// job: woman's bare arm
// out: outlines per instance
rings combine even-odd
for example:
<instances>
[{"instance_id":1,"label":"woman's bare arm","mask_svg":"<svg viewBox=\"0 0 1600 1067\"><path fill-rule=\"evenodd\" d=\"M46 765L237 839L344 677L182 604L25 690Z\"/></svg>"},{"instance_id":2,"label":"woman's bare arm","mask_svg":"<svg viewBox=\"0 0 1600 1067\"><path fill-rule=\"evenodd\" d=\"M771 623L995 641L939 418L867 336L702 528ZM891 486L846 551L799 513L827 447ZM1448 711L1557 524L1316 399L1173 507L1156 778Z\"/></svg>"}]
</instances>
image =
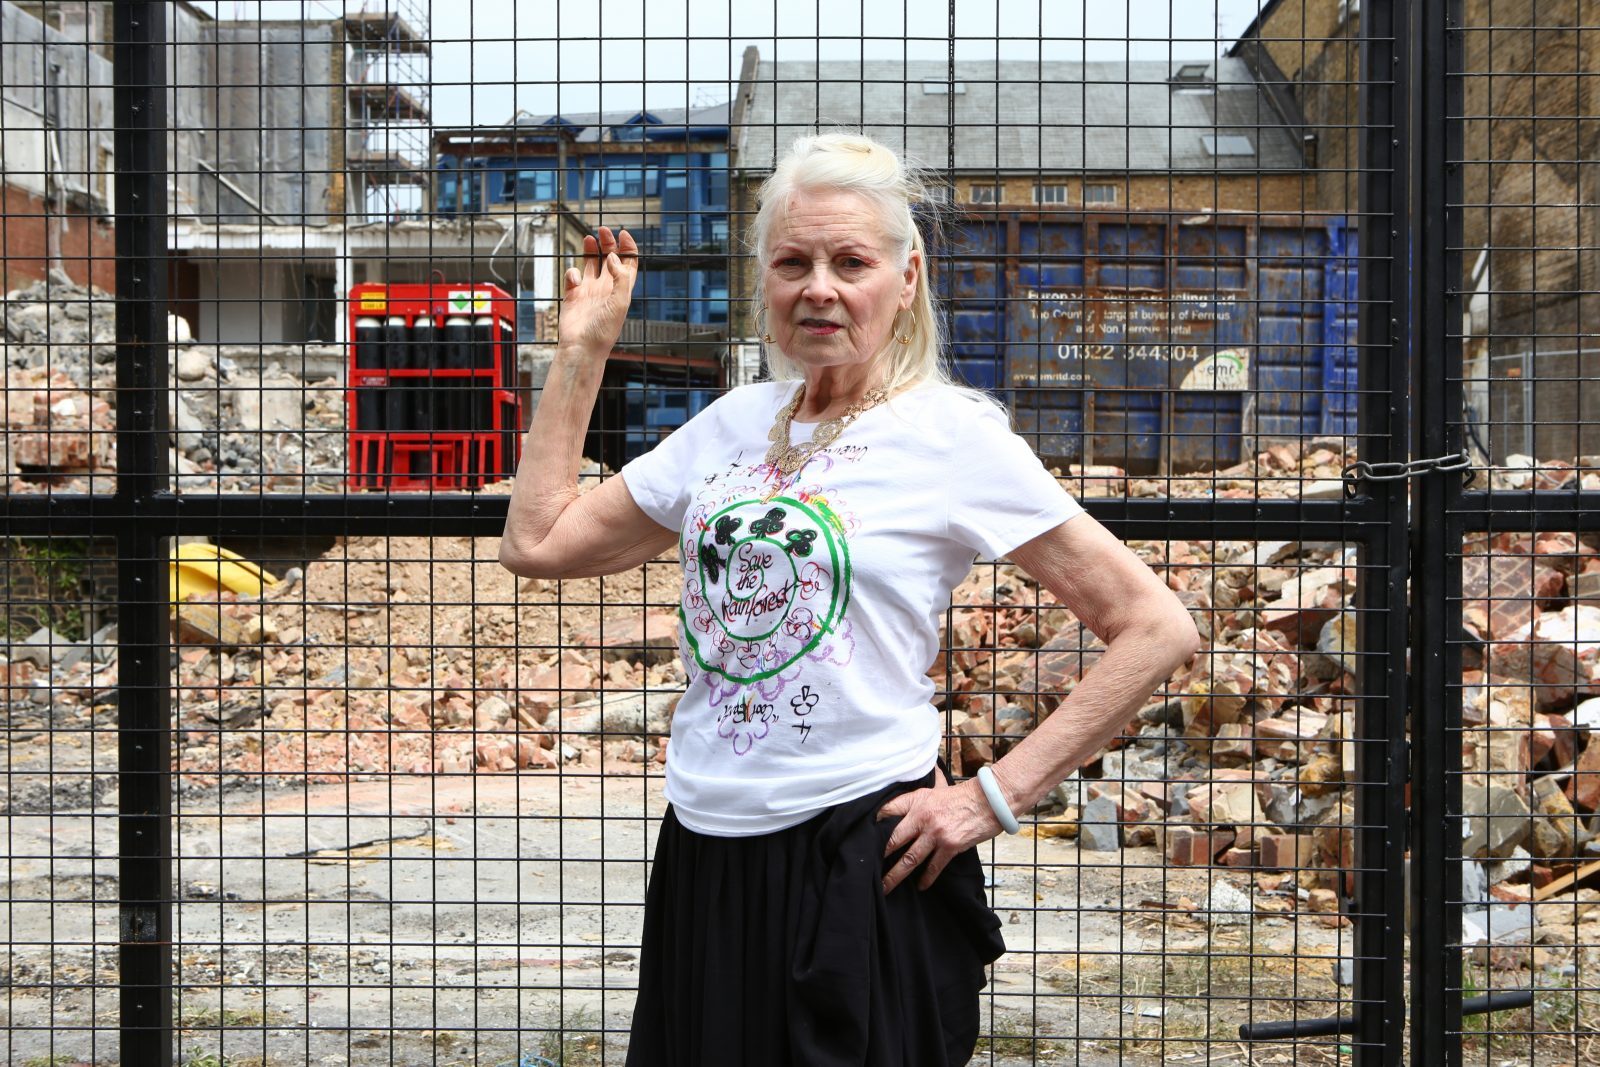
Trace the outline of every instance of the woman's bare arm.
<instances>
[{"instance_id":1,"label":"woman's bare arm","mask_svg":"<svg viewBox=\"0 0 1600 1067\"><path fill-rule=\"evenodd\" d=\"M674 543L677 533L655 523L638 507L621 478L611 477L591 492L579 493L578 480L583 444L610 352L620 333L637 273L637 245L625 229L615 236L602 226L597 237L585 237L583 266L567 271L556 352L525 442L511 497L499 555L500 564L520 576L562 578L614 573L646 563Z\"/></svg>"},{"instance_id":2,"label":"woman's bare arm","mask_svg":"<svg viewBox=\"0 0 1600 1067\"><path fill-rule=\"evenodd\" d=\"M1136 555L1088 515L1078 515L1007 554L1048 589L1108 644L1106 652L1054 712L993 767L1011 812L1031 812L1043 796L1123 729L1151 692L1201 647L1196 627L1179 600ZM955 855L999 832L1000 825L976 779L953 788L913 790L895 797L881 808L877 818L902 817L885 844L885 859L905 850L883 878L885 894L921 868L919 888L927 889Z\"/></svg>"},{"instance_id":3,"label":"woman's bare arm","mask_svg":"<svg viewBox=\"0 0 1600 1067\"><path fill-rule=\"evenodd\" d=\"M1079 515L1009 553L1009 558L1051 592L1106 644L1106 652L1053 713L993 767L1013 812L1029 812L1053 788L1121 731L1157 687L1202 648L1195 624L1178 598L1136 555L1089 515Z\"/></svg>"}]
</instances>

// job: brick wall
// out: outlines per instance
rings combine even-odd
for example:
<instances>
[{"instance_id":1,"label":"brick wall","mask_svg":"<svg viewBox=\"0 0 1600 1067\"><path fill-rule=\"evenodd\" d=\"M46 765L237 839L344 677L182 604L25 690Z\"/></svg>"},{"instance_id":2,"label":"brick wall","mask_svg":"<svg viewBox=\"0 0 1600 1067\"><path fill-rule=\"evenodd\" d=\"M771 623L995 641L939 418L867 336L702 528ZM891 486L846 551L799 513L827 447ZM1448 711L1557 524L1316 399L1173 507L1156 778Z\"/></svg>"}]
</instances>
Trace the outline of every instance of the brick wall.
<instances>
[{"instance_id":1,"label":"brick wall","mask_svg":"<svg viewBox=\"0 0 1600 1067\"><path fill-rule=\"evenodd\" d=\"M1586 351L1585 328L1600 312L1600 122L1600 35L1593 29L1600 15L1596 0L1464 0L1464 19L1464 130L1462 267L1470 276L1484 247L1488 247L1488 303L1467 343L1468 375L1488 376L1490 449L1496 462L1510 450L1530 446L1538 458L1566 460L1600 451L1600 354ZM1356 18L1339 23L1339 0L1281 0L1265 14L1257 31L1260 43L1319 141L1315 202L1324 211L1349 211L1357 204L1360 126Z\"/></svg>"},{"instance_id":2,"label":"brick wall","mask_svg":"<svg viewBox=\"0 0 1600 1067\"><path fill-rule=\"evenodd\" d=\"M10 184L0 183L0 291L8 291L45 277L50 264L47 260L47 226L57 220L60 227L60 259L57 264L77 283L89 282L109 292L115 288L115 230L109 218L57 212L54 220L48 218L44 200Z\"/></svg>"},{"instance_id":3,"label":"brick wall","mask_svg":"<svg viewBox=\"0 0 1600 1067\"><path fill-rule=\"evenodd\" d=\"M1471 273L1483 247L1489 246L1487 322L1483 325L1488 357L1492 450L1497 461L1518 441L1529 442L1536 458L1567 460L1600 453L1600 352L1585 338L1600 311L1600 250L1597 246L1597 182L1600 178L1600 78L1600 40L1593 29L1600 6L1589 0L1467 0L1464 22L1464 114L1475 117L1465 123L1463 182L1463 271ZM1506 376L1518 369L1527 372L1522 381ZM1525 361L1499 358L1529 352Z\"/></svg>"},{"instance_id":4,"label":"brick wall","mask_svg":"<svg viewBox=\"0 0 1600 1067\"><path fill-rule=\"evenodd\" d=\"M24 637L43 625L63 626L70 609L75 608L83 626L102 625L116 619L117 584L115 539L56 541L53 547L65 556L66 567L57 568L39 560L35 547L41 541L0 538L0 603L4 604L5 619L11 635ZM68 634L80 638L88 634ZM77 589L65 588L76 583Z\"/></svg>"},{"instance_id":5,"label":"brick wall","mask_svg":"<svg viewBox=\"0 0 1600 1067\"><path fill-rule=\"evenodd\" d=\"M1084 209L1083 186L1089 184L1113 185L1117 202L1089 206L1089 210L1105 212L1130 211L1235 211L1265 213L1293 213L1312 209L1308 184L1300 174L1259 174L1207 175L1111 175L1076 178L1010 176L995 180L962 176L956 183L956 195L959 206L972 206L972 186L1003 186L1002 207L1024 210ZM1066 202L1039 206L1034 203L1035 184L1066 185Z\"/></svg>"}]
</instances>

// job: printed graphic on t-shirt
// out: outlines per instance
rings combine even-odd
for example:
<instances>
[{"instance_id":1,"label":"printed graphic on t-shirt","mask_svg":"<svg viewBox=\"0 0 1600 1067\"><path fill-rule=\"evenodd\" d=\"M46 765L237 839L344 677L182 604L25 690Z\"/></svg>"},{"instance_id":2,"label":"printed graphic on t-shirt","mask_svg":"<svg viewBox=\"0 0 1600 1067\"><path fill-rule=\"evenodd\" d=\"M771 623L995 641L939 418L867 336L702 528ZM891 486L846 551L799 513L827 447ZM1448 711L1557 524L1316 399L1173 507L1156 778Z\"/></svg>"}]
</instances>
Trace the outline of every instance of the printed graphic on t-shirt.
<instances>
[{"instance_id":1,"label":"printed graphic on t-shirt","mask_svg":"<svg viewBox=\"0 0 1600 1067\"><path fill-rule=\"evenodd\" d=\"M850 599L851 569L847 535L855 519L841 515L817 485L791 486L769 500L753 481L773 476L765 464L737 465L709 477L686 523L682 552L685 580L681 611L682 657L692 683L684 701L702 700L718 736L729 741L733 755L745 755L777 729L792 729L794 741L803 746L827 717L823 697L815 685L801 680L806 663L848 664L855 644L846 615ZM833 458L819 455L810 464L823 472L833 465Z\"/></svg>"},{"instance_id":2,"label":"printed graphic on t-shirt","mask_svg":"<svg viewBox=\"0 0 1600 1067\"><path fill-rule=\"evenodd\" d=\"M686 639L700 668L720 670L730 681L753 682L779 673L815 647L820 637L842 618L849 594L850 567L847 543L825 504L809 505L781 495L770 501L746 500L731 505L714 514L696 541L693 560L698 566L695 613L687 619Z\"/></svg>"}]
</instances>

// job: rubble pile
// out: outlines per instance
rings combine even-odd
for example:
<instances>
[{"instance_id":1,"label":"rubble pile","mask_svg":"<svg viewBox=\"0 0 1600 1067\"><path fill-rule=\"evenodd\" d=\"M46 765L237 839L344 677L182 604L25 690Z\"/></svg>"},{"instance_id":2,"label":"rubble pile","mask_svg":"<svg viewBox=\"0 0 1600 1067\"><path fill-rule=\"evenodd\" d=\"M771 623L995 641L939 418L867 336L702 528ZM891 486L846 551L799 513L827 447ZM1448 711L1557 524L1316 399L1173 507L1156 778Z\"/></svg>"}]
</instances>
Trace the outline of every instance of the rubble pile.
<instances>
[{"instance_id":1,"label":"rubble pile","mask_svg":"<svg viewBox=\"0 0 1600 1067\"><path fill-rule=\"evenodd\" d=\"M1312 910L1337 911L1337 895L1353 889L1357 681L1354 549L1328 542L1132 542L1188 605L1209 647L1124 729L1125 736L1057 789L1039 813L1036 834L1075 838L1086 852L1153 845L1174 865L1214 865L1256 872L1257 887L1304 889ZM1600 873L1600 540L1592 536L1499 534L1468 543L1464 560L1465 726L1463 757L1469 836L1464 843L1484 931L1502 902L1536 903ZM1104 650L1100 641L1017 568L975 570L956 594L947 641L953 651L929 673L949 693L953 727L945 756L959 774L999 759L1060 704Z\"/></svg>"},{"instance_id":2,"label":"rubble pile","mask_svg":"<svg viewBox=\"0 0 1600 1067\"><path fill-rule=\"evenodd\" d=\"M1488 947L1532 943L1538 928L1552 921L1544 902L1561 902L1588 913L1600 900L1600 895L1580 884L1600 872L1600 570L1600 542L1591 535L1502 533L1477 535L1464 546L1465 600L1463 607L1467 668L1463 673L1463 811L1465 815L1464 942Z\"/></svg>"},{"instance_id":3,"label":"rubble pile","mask_svg":"<svg viewBox=\"0 0 1600 1067\"><path fill-rule=\"evenodd\" d=\"M8 293L0 308L0 360L5 370L3 408L4 430L0 458L11 492L42 491L40 483L69 481L114 468L115 300L103 291L76 285L57 272L54 277ZM76 485L73 491L87 491L87 485Z\"/></svg>"},{"instance_id":4,"label":"rubble pile","mask_svg":"<svg viewBox=\"0 0 1600 1067\"><path fill-rule=\"evenodd\" d=\"M183 319L169 315L172 451L168 461L179 492L335 492L343 490L345 471L345 398L339 377L305 383L269 359L260 374L245 367L236 356L261 359L261 348L235 349L192 343ZM8 293L0 308L0 361L5 369L0 465L8 493L89 492L88 476L115 470L115 305L113 295L59 276Z\"/></svg>"},{"instance_id":5,"label":"rubble pile","mask_svg":"<svg viewBox=\"0 0 1600 1067\"><path fill-rule=\"evenodd\" d=\"M1353 774L1354 707L1354 550L1333 542L1132 542L1132 546L1187 603L1209 647L1127 725L1125 738L1056 790L1039 832L1051 836L1079 836L1081 849L1160 845L1176 864L1274 868L1326 868L1331 888L1333 869L1349 866L1351 812L1344 784ZM1058 706L1104 650L1099 640L1023 573L1003 564L995 576L977 571L957 593L950 669L933 675L950 690L955 725L946 756L965 775L1000 757Z\"/></svg>"},{"instance_id":6,"label":"rubble pile","mask_svg":"<svg viewBox=\"0 0 1600 1067\"><path fill-rule=\"evenodd\" d=\"M1574 464L1558 460L1538 460L1526 455L1513 454L1506 457L1503 463L1490 470L1490 487L1501 490L1570 490L1576 488L1588 491L1600 490L1600 456L1579 456Z\"/></svg>"},{"instance_id":7,"label":"rubble pile","mask_svg":"<svg viewBox=\"0 0 1600 1067\"><path fill-rule=\"evenodd\" d=\"M191 599L180 608L177 694L178 768L190 781L213 782L221 770L328 781L351 775L386 773L456 773L551 768L559 762L615 761L624 769L663 759L671 712L686 680L676 660L675 615L639 613L646 586L639 573L558 583L518 579L499 566L495 539L351 538L308 566L302 582L286 580L255 601L221 593L211 602ZM669 603L676 595L677 567L650 567L647 603Z\"/></svg>"},{"instance_id":8,"label":"rubble pile","mask_svg":"<svg viewBox=\"0 0 1600 1067\"><path fill-rule=\"evenodd\" d=\"M1247 460L1223 469L1155 477L1130 477L1124 469L1110 465L1082 465L1052 466L1051 470L1071 492L1081 497L1264 499L1335 499L1343 495L1342 471L1358 458L1353 442L1343 439L1312 439L1303 443L1291 441L1275 444ZM1539 460L1523 455L1510 455L1501 465L1474 464L1488 473L1488 486L1498 490L1600 490L1600 456L1579 456L1575 462Z\"/></svg>"},{"instance_id":9,"label":"rubble pile","mask_svg":"<svg viewBox=\"0 0 1600 1067\"><path fill-rule=\"evenodd\" d=\"M1257 498L1332 499L1342 496L1341 470L1357 459L1353 442L1341 439L1315 439L1305 442L1287 442L1274 445L1237 464L1216 470L1157 477L1130 477L1122 468L1109 465L1071 465L1051 468L1067 489L1080 497L1100 497L1253 499Z\"/></svg>"}]
</instances>

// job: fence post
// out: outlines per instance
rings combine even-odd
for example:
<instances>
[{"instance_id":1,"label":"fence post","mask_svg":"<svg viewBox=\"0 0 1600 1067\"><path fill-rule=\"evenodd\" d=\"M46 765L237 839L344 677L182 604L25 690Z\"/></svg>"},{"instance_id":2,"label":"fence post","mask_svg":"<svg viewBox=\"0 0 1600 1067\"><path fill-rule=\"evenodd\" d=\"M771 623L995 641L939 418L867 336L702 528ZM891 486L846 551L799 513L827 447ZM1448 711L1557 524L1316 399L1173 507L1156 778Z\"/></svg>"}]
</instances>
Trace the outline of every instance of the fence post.
<instances>
[{"instance_id":1,"label":"fence post","mask_svg":"<svg viewBox=\"0 0 1600 1067\"><path fill-rule=\"evenodd\" d=\"M1413 770L1412 787L1412 1063L1446 1066L1461 1064L1461 792L1461 572L1462 526L1458 506L1461 486L1458 478L1434 475L1415 479L1412 490L1413 549L1417 563L1412 596ZM1462 409L1459 331L1460 215L1448 206L1460 202L1462 143L1460 0L1421 0L1411 63L1419 73L1411 111L1419 130L1412 156L1416 208L1412 221L1415 378L1416 455L1441 457L1456 448Z\"/></svg>"},{"instance_id":2,"label":"fence post","mask_svg":"<svg viewBox=\"0 0 1600 1067\"><path fill-rule=\"evenodd\" d=\"M1406 595L1409 564L1406 523L1407 492L1405 482L1366 482L1363 486L1388 517L1382 529L1362 544L1357 600L1360 693L1358 728L1354 909L1357 913L1354 944L1355 1063L1364 1067L1395 1067L1404 1062L1405 895L1404 891L1407 680L1404 651L1407 635ZM1362 125L1358 206L1359 399L1356 413L1360 457L1381 462L1407 458L1407 408L1391 399L1406 396L1408 375L1406 263L1408 100L1411 70L1407 48L1408 0L1377 0L1361 12L1359 111Z\"/></svg>"},{"instance_id":3,"label":"fence post","mask_svg":"<svg viewBox=\"0 0 1600 1067\"><path fill-rule=\"evenodd\" d=\"M167 489L167 146L165 3L116 3L114 21L115 208L117 371L117 512L119 628L119 870L120 1062L148 1067L170 1067L174 1057L172 969L172 832L169 621L162 535L149 504Z\"/></svg>"}]
</instances>

